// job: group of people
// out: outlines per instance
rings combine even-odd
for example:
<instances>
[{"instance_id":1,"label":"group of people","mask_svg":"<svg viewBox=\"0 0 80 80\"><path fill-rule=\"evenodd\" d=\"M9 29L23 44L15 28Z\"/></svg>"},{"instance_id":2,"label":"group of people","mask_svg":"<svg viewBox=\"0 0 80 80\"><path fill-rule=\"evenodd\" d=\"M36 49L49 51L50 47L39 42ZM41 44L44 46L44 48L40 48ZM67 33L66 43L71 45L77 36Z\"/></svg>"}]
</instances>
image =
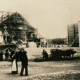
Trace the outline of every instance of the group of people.
<instances>
[{"instance_id":1,"label":"group of people","mask_svg":"<svg viewBox=\"0 0 80 80\"><path fill-rule=\"evenodd\" d=\"M23 72L25 68L25 76L29 75L28 74L28 61L27 52L22 48L23 49L19 49L19 51L13 51L11 52L12 64L12 73L18 73L18 66L17 62L20 61L21 61L21 70L20 74L22 77L23 73ZM16 69L13 69L14 68Z\"/></svg>"},{"instance_id":2,"label":"group of people","mask_svg":"<svg viewBox=\"0 0 80 80\"><path fill-rule=\"evenodd\" d=\"M5 52L3 52L3 50L0 50L0 61L3 61L3 60L8 60L9 57L9 52L8 51L10 51L7 49L7 50L5 50ZM4 55L4 58L3 55ZM5 54L5 55L4 54Z\"/></svg>"},{"instance_id":3,"label":"group of people","mask_svg":"<svg viewBox=\"0 0 80 80\"><path fill-rule=\"evenodd\" d=\"M20 75L22 76L25 69L25 76L28 76L28 61L27 52L23 49L25 48L18 49L17 47L14 51L14 49L6 49L5 58L7 60L9 56L11 58L12 62L12 66L11 71L12 69L12 74L18 74L18 61L21 61L21 70ZM48 54L45 49L44 51L43 49L42 56L43 54L43 59L46 60L48 60ZM3 53L2 52L2 50L0 53L1 53L1 54L0 54L1 55L2 55L1 57L0 55L0 57L1 61L2 60Z\"/></svg>"}]
</instances>

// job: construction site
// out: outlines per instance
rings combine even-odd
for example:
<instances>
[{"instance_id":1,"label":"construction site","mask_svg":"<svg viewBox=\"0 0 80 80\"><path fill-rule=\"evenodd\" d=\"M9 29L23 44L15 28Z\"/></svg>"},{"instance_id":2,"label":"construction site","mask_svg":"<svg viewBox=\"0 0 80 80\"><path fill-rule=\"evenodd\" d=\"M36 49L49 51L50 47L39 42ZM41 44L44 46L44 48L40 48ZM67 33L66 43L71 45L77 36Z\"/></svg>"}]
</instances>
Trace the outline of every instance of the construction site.
<instances>
[{"instance_id":1,"label":"construction site","mask_svg":"<svg viewBox=\"0 0 80 80\"><path fill-rule=\"evenodd\" d=\"M76 23L73 24L69 25L68 26L68 45L72 47L80 47L80 22Z\"/></svg>"},{"instance_id":2,"label":"construction site","mask_svg":"<svg viewBox=\"0 0 80 80\"><path fill-rule=\"evenodd\" d=\"M74 49L75 51L79 52L80 48L79 50L80 42L80 36L79 38L80 33L79 29L80 27L79 27L80 25L79 24L80 22L76 23L77 24L68 25L68 31L66 32L68 32L67 36L68 34L67 41L68 39L68 43L67 45L63 45L61 46L56 44L57 46L55 47L54 45L50 46L49 45L48 40L40 35L38 31L39 30L35 28L31 25L30 24L20 13L16 12L4 11L0 11L1 16L0 19L0 49L2 50L6 50L7 48L11 48L16 49L16 47L19 48L25 48L25 51L26 49L29 54L30 52L29 57L33 57L31 56L35 57L32 55L38 55L38 53L41 54L44 48L48 53L49 54L51 54L50 50L52 49L55 50L53 49L58 49L63 51L64 50ZM35 52L34 50L35 48Z\"/></svg>"},{"instance_id":3,"label":"construction site","mask_svg":"<svg viewBox=\"0 0 80 80\"><path fill-rule=\"evenodd\" d=\"M65 80L79 80L80 78L80 45L80 28L79 23L70 25L68 25L68 35L67 40L68 38L68 44L63 46L57 45L56 47L54 46L49 46L49 44L46 38L43 37L39 34L38 29L35 28L31 25L29 23L20 13L16 12L12 12L0 11L1 16L0 19L0 48L1 52L3 49L3 59L1 63L0 61L0 76L1 74L0 80L19 80L25 80L23 79L32 80ZM29 61L28 68L29 66L28 72L29 70L29 76L22 76L22 77L18 74L11 74L12 71L11 70L12 63L9 60L11 59L5 59L4 54L6 49L10 49L11 47L14 51L17 48L24 48L27 52L28 57ZM47 50L46 51L48 54L48 60L43 59L43 55L42 54L43 50ZM19 63L18 61L18 73L20 73L21 65L20 61ZM75 52L71 53L69 53L71 51L69 50L76 51L76 54ZM69 52L67 52L68 50Z\"/></svg>"},{"instance_id":4,"label":"construction site","mask_svg":"<svg viewBox=\"0 0 80 80\"><path fill-rule=\"evenodd\" d=\"M26 47L24 48L28 47L26 48L30 47L29 44L30 43L32 42L32 44L35 44L35 47L39 47L44 45L45 44L47 43L43 40L46 40L39 34L37 29L36 29L27 22L29 21L25 20L25 19L22 15L17 12L10 12L4 11L0 11L1 16L0 19L0 39L1 37L0 42L0 46L3 45L10 46L11 45L15 45L19 47Z\"/></svg>"}]
</instances>

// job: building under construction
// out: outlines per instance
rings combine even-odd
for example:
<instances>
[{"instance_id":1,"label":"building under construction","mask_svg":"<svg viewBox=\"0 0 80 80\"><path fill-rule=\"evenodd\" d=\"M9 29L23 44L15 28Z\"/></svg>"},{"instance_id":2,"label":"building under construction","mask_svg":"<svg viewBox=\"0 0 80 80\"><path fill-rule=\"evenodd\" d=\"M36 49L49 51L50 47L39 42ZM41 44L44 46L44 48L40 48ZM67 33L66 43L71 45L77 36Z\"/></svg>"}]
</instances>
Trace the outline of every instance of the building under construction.
<instances>
[{"instance_id":1,"label":"building under construction","mask_svg":"<svg viewBox=\"0 0 80 80\"><path fill-rule=\"evenodd\" d=\"M41 37L38 33L37 29L36 29L27 22L29 21L25 20L25 19L22 15L17 12L13 13L9 13L9 12L5 15L3 11L2 14L2 15L0 19L0 37L2 37L3 38L2 43L0 42L2 44L3 43L4 44L23 44L21 43L26 44L29 42L34 42L38 45L36 46L40 45L40 41Z\"/></svg>"},{"instance_id":2,"label":"building under construction","mask_svg":"<svg viewBox=\"0 0 80 80\"><path fill-rule=\"evenodd\" d=\"M79 47L80 45L80 24L79 26L80 22L79 22L75 24L68 25L68 45L72 47Z\"/></svg>"}]
</instances>

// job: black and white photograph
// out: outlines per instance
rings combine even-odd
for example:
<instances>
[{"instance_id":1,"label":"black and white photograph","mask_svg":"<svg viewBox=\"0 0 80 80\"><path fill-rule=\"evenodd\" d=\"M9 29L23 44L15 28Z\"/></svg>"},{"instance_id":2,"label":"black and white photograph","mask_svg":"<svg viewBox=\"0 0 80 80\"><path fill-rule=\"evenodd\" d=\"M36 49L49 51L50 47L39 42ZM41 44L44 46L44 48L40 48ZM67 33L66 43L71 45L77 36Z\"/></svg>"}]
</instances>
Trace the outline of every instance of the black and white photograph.
<instances>
[{"instance_id":1,"label":"black and white photograph","mask_svg":"<svg viewBox=\"0 0 80 80\"><path fill-rule=\"evenodd\" d=\"M80 80L80 0L0 0L0 80Z\"/></svg>"}]
</instances>

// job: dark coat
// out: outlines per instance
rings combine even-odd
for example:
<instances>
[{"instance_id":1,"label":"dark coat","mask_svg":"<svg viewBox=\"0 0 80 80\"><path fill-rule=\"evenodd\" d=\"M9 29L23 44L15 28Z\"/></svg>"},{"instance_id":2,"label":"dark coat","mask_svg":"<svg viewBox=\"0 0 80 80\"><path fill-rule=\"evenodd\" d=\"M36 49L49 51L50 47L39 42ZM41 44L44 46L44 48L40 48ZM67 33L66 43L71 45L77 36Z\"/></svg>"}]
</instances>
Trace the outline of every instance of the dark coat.
<instances>
[{"instance_id":1,"label":"dark coat","mask_svg":"<svg viewBox=\"0 0 80 80\"><path fill-rule=\"evenodd\" d=\"M22 63L23 62L27 63L28 62L27 53L26 51L22 51L24 52L19 52L19 56Z\"/></svg>"},{"instance_id":2,"label":"dark coat","mask_svg":"<svg viewBox=\"0 0 80 80\"><path fill-rule=\"evenodd\" d=\"M18 61L19 60L23 63L28 64L28 60L27 53L26 51L21 52L20 50L20 52L16 52L14 56L13 55L12 59L16 59Z\"/></svg>"}]
</instances>

